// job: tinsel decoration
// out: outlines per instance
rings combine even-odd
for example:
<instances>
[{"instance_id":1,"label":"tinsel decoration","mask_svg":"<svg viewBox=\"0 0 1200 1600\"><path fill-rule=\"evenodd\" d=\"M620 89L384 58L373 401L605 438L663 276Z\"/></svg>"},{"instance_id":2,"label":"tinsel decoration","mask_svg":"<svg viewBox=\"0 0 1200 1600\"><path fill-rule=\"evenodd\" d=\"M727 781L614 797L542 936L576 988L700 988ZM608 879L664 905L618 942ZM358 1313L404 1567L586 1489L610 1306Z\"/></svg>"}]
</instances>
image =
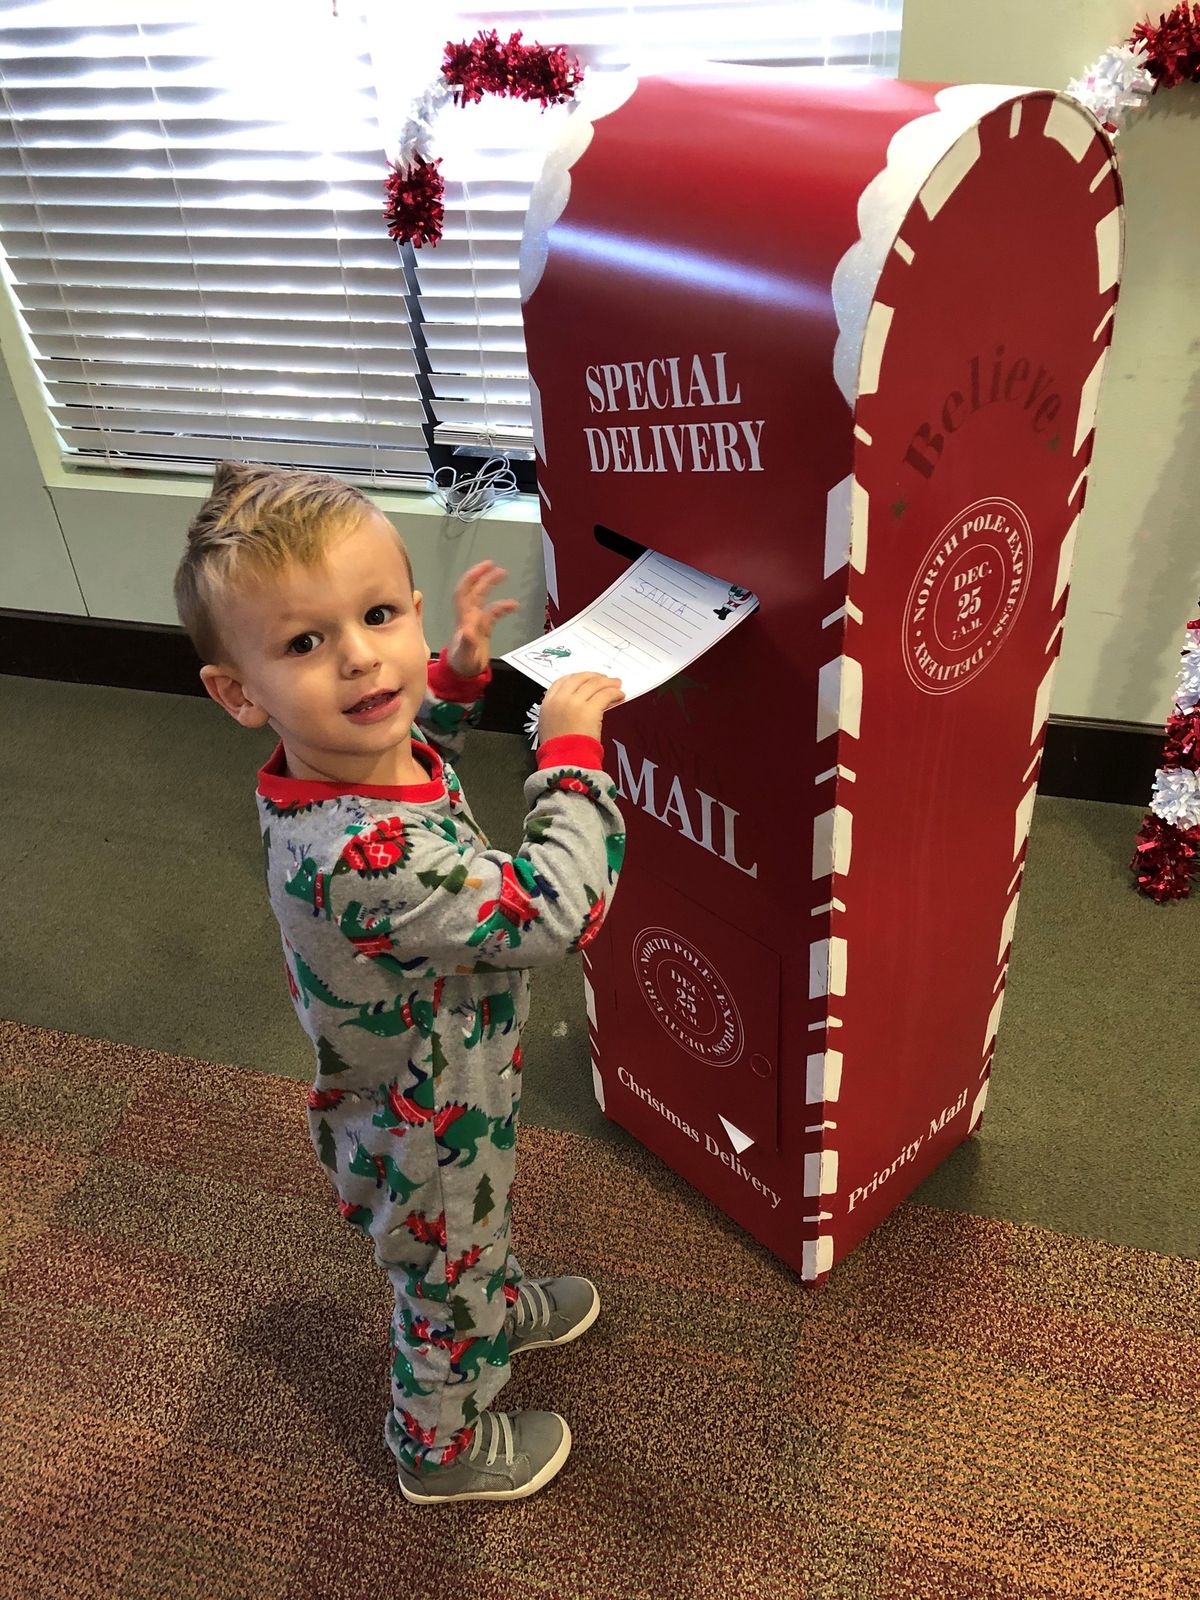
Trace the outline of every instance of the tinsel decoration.
<instances>
[{"instance_id":1,"label":"tinsel decoration","mask_svg":"<svg viewBox=\"0 0 1200 1600\"><path fill-rule=\"evenodd\" d=\"M1162 760L1163 768L1182 768L1200 769L1200 709L1194 709L1187 713L1175 713L1168 720L1166 730L1167 737Z\"/></svg>"},{"instance_id":2,"label":"tinsel decoration","mask_svg":"<svg viewBox=\"0 0 1200 1600\"><path fill-rule=\"evenodd\" d=\"M1143 109L1156 85L1147 67L1144 47L1126 44L1112 47L1104 53L1081 79L1072 79L1065 91L1089 109L1105 129L1114 136L1121 131L1129 114Z\"/></svg>"},{"instance_id":3,"label":"tinsel decoration","mask_svg":"<svg viewBox=\"0 0 1200 1600\"><path fill-rule=\"evenodd\" d=\"M1130 43L1144 45L1147 69L1155 81L1155 88L1172 88L1184 82L1200 82L1200 3L1179 3L1170 12L1160 16L1157 27L1148 20L1137 24L1132 31Z\"/></svg>"},{"instance_id":4,"label":"tinsel decoration","mask_svg":"<svg viewBox=\"0 0 1200 1600\"><path fill-rule=\"evenodd\" d=\"M452 97L452 92L444 77L439 76L411 106L408 118L399 135L396 166L406 167L419 157L420 151L428 152L432 145L434 124L439 114Z\"/></svg>"},{"instance_id":5,"label":"tinsel decoration","mask_svg":"<svg viewBox=\"0 0 1200 1600\"><path fill-rule=\"evenodd\" d=\"M1173 711L1168 721L1162 764L1156 773L1150 811L1142 822L1131 867L1140 890L1160 903L1188 896L1193 878L1200 870L1200 617L1189 623Z\"/></svg>"},{"instance_id":6,"label":"tinsel decoration","mask_svg":"<svg viewBox=\"0 0 1200 1600\"><path fill-rule=\"evenodd\" d=\"M524 730L530 740L531 745L536 749L540 740L540 721L541 701L535 701L530 705L524 726Z\"/></svg>"},{"instance_id":7,"label":"tinsel decoration","mask_svg":"<svg viewBox=\"0 0 1200 1600\"><path fill-rule=\"evenodd\" d=\"M472 40L446 44L441 73L413 104L399 135L396 161L389 163L384 216L390 236L405 244L436 244L442 236L444 217L444 184L439 170L440 159L432 159L433 129L437 117L450 99L459 106L480 102L485 94L540 103L542 109L572 100L583 78L582 65L562 46L525 45L518 30L504 44L494 30L481 30Z\"/></svg>"},{"instance_id":8,"label":"tinsel decoration","mask_svg":"<svg viewBox=\"0 0 1200 1600\"><path fill-rule=\"evenodd\" d=\"M471 42L447 43L442 69L445 81L453 88L456 104L478 103L486 93L540 103L542 107L569 102L582 80L582 68L577 58L569 56L564 46L522 45L520 31L513 33L505 45L494 30L481 30Z\"/></svg>"},{"instance_id":9,"label":"tinsel decoration","mask_svg":"<svg viewBox=\"0 0 1200 1600\"><path fill-rule=\"evenodd\" d=\"M1159 903L1187 897L1190 892L1192 877L1200 868L1200 827L1181 831L1151 814L1146 815L1138 834L1135 854L1131 864L1139 890Z\"/></svg>"},{"instance_id":10,"label":"tinsel decoration","mask_svg":"<svg viewBox=\"0 0 1200 1600\"><path fill-rule=\"evenodd\" d=\"M1189 644L1182 653L1182 661L1176 703L1181 711L1189 711L1195 708L1200 701L1200 630L1189 626Z\"/></svg>"},{"instance_id":11,"label":"tinsel decoration","mask_svg":"<svg viewBox=\"0 0 1200 1600\"><path fill-rule=\"evenodd\" d=\"M1090 110L1112 138L1122 131L1131 113L1141 111L1160 88L1171 88L1185 82L1200 82L1200 0L1188 0L1159 17L1157 26L1148 19L1137 24L1126 41L1107 50L1081 78L1071 80L1064 91Z\"/></svg>"},{"instance_id":12,"label":"tinsel decoration","mask_svg":"<svg viewBox=\"0 0 1200 1600\"><path fill-rule=\"evenodd\" d=\"M1184 768L1161 768L1156 775L1151 804L1154 814L1175 826L1187 829L1200 826L1200 773Z\"/></svg>"},{"instance_id":13,"label":"tinsel decoration","mask_svg":"<svg viewBox=\"0 0 1200 1600\"><path fill-rule=\"evenodd\" d=\"M392 164L386 183L387 204L384 214L390 236L402 243L411 242L418 247L428 242L436 243L442 234L444 215L443 195L444 187L438 170L440 158L430 163L418 154L405 169Z\"/></svg>"}]
</instances>

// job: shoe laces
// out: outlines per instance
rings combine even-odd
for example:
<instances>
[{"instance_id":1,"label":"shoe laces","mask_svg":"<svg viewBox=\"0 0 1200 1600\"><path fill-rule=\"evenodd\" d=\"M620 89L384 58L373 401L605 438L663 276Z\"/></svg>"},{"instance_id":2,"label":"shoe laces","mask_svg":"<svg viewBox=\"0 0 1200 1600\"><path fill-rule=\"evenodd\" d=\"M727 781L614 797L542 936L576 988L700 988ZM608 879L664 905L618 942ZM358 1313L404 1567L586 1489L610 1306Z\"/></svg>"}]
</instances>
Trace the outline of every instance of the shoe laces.
<instances>
[{"instance_id":1,"label":"shoe laces","mask_svg":"<svg viewBox=\"0 0 1200 1600\"><path fill-rule=\"evenodd\" d=\"M552 1307L544 1288L538 1282L524 1282L519 1285L515 1316L515 1325L517 1329L535 1328L541 1324L548 1323L552 1314Z\"/></svg>"},{"instance_id":2,"label":"shoe laces","mask_svg":"<svg viewBox=\"0 0 1200 1600\"><path fill-rule=\"evenodd\" d=\"M514 1437L508 1414L485 1411L480 1414L475 1429L474 1438L467 1453L467 1459L474 1461L481 1455L487 1434L487 1449L486 1464L489 1468L495 1464L498 1454L503 1448L504 1465L511 1466L514 1460Z\"/></svg>"}]
</instances>

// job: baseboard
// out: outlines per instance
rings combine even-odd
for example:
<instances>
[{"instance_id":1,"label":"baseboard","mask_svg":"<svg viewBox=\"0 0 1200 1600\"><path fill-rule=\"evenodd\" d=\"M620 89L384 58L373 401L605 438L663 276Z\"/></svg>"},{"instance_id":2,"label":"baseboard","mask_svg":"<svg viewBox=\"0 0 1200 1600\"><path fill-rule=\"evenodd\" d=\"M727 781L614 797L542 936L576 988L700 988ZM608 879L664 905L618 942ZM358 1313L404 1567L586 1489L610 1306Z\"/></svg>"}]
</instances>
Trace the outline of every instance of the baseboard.
<instances>
[{"instance_id":1,"label":"baseboard","mask_svg":"<svg viewBox=\"0 0 1200 1600\"><path fill-rule=\"evenodd\" d=\"M185 632L179 627L0 609L0 674L190 695L204 694L198 675L200 663ZM1050 718L1039 785L1042 794L1142 806L1147 804L1163 745L1162 730L1141 725L1093 720ZM524 676L503 662L495 662L493 682L485 702L482 727L491 731L520 733L536 690Z\"/></svg>"},{"instance_id":2,"label":"baseboard","mask_svg":"<svg viewBox=\"0 0 1200 1600\"><path fill-rule=\"evenodd\" d=\"M0 674L126 688L163 693L203 696L205 691L199 677L201 662L182 627L0 609ZM520 732L536 692L529 680L505 663L495 662L481 726L489 731Z\"/></svg>"},{"instance_id":3,"label":"baseboard","mask_svg":"<svg viewBox=\"0 0 1200 1600\"><path fill-rule=\"evenodd\" d=\"M1162 758L1165 740L1164 730L1139 724L1051 717L1048 725L1039 782L1039 792L1055 796L1148 807L1154 776Z\"/></svg>"}]
</instances>

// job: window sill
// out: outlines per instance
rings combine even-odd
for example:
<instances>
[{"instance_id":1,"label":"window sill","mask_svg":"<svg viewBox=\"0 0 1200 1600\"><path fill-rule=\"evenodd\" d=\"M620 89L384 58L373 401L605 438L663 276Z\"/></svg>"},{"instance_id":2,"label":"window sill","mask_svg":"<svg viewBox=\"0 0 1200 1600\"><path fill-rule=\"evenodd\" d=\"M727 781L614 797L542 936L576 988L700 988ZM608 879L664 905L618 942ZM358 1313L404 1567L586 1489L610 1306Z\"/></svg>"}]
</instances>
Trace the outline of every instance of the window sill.
<instances>
[{"instance_id":1,"label":"window sill","mask_svg":"<svg viewBox=\"0 0 1200 1600\"><path fill-rule=\"evenodd\" d=\"M174 474L133 470L126 472L72 466L61 462L45 473L46 486L52 493L57 489L85 490L91 492L189 500L199 505L208 494L209 479L187 474ZM435 497L426 491L401 489L373 490L364 488L363 492L384 512L395 516L443 520L448 515ZM517 525L540 524L541 516L539 496L534 494L521 494L492 508L480 519L491 524L506 523Z\"/></svg>"}]
</instances>

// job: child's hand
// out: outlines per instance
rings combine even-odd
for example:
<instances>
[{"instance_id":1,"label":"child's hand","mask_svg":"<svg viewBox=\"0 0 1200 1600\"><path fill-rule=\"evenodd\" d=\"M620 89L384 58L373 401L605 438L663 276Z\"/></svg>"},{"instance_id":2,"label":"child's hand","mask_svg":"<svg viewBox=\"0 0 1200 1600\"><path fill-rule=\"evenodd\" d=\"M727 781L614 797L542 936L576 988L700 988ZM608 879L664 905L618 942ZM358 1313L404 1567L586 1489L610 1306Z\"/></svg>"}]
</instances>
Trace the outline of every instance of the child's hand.
<instances>
[{"instance_id":1,"label":"child's hand","mask_svg":"<svg viewBox=\"0 0 1200 1600\"><path fill-rule=\"evenodd\" d=\"M539 722L539 743L544 744L553 738L564 735L582 735L600 739L603 714L625 699L620 680L597 673L582 672L567 675L555 681L548 690L541 707Z\"/></svg>"},{"instance_id":2,"label":"child's hand","mask_svg":"<svg viewBox=\"0 0 1200 1600\"><path fill-rule=\"evenodd\" d=\"M507 572L490 561L483 561L467 571L457 585L454 596L457 628L447 653L448 664L460 677L471 678L483 673L490 663L490 637L493 626L498 619L517 610L518 602L511 599L489 604L485 600L490 591L507 577Z\"/></svg>"}]
</instances>

